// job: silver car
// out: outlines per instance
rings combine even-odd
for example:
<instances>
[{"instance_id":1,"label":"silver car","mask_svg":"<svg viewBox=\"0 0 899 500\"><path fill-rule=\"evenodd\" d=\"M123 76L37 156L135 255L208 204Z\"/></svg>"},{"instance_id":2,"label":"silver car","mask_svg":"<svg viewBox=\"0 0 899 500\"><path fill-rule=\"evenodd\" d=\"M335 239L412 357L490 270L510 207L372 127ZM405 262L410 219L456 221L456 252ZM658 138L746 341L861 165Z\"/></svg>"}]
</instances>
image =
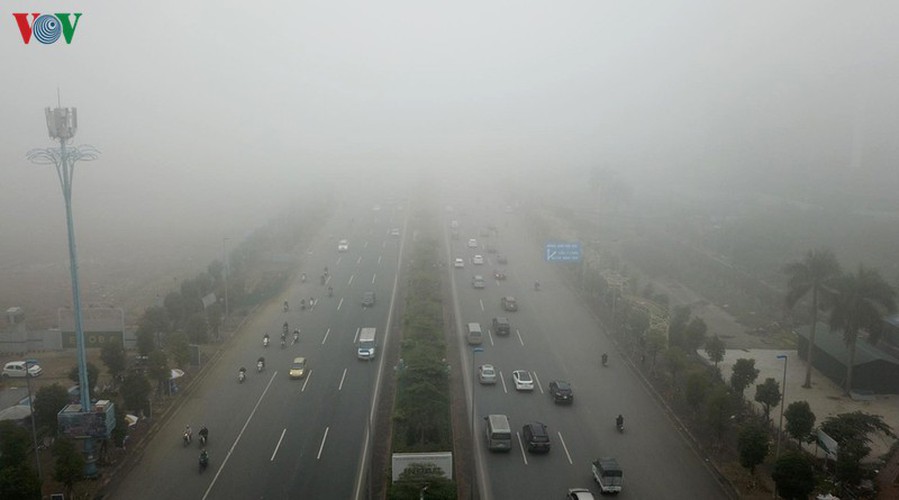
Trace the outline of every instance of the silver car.
<instances>
[{"instance_id":1,"label":"silver car","mask_svg":"<svg viewBox=\"0 0 899 500\"><path fill-rule=\"evenodd\" d=\"M534 381L529 372L525 370L516 370L512 372L512 376L516 391L534 391Z\"/></svg>"},{"instance_id":2,"label":"silver car","mask_svg":"<svg viewBox=\"0 0 899 500\"><path fill-rule=\"evenodd\" d=\"M479 382L482 384L495 384L497 381L497 375L495 367L491 364L484 364L479 366Z\"/></svg>"}]
</instances>

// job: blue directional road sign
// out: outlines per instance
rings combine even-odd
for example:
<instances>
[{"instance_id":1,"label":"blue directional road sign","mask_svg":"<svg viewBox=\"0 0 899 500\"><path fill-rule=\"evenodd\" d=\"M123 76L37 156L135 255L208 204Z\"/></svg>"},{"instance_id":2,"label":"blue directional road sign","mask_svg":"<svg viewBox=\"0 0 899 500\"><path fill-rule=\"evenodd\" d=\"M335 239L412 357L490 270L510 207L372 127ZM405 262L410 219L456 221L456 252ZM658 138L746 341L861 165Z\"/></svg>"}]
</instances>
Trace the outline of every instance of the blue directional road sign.
<instances>
[{"instance_id":1,"label":"blue directional road sign","mask_svg":"<svg viewBox=\"0 0 899 500\"><path fill-rule=\"evenodd\" d=\"M581 242L555 242L553 243L546 243L545 248L545 260L548 262L578 262L582 259Z\"/></svg>"}]
</instances>

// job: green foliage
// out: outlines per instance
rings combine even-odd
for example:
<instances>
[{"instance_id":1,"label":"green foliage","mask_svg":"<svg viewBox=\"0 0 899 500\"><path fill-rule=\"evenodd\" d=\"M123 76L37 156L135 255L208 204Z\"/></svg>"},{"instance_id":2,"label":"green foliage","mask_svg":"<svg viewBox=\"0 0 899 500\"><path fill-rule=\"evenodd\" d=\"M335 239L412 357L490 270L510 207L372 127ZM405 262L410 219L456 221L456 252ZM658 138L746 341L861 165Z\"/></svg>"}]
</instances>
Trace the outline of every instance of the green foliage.
<instances>
[{"instance_id":1,"label":"green foliage","mask_svg":"<svg viewBox=\"0 0 899 500\"><path fill-rule=\"evenodd\" d=\"M705 343L707 330L707 326L703 319L694 316L690 321L686 327L680 345L685 351L692 354L701 346Z\"/></svg>"},{"instance_id":2,"label":"green foliage","mask_svg":"<svg viewBox=\"0 0 899 500\"><path fill-rule=\"evenodd\" d=\"M664 333L656 330L650 330L646 335L646 348L652 362L653 367L654 367L657 355L660 352L665 348L666 344Z\"/></svg>"},{"instance_id":3,"label":"green foliage","mask_svg":"<svg viewBox=\"0 0 899 500\"><path fill-rule=\"evenodd\" d=\"M707 419L710 425L715 431L719 439L722 437L732 414L733 408L733 401L731 396L727 389L722 385L716 384L713 388L707 399L706 406L706 413Z\"/></svg>"},{"instance_id":4,"label":"green foliage","mask_svg":"<svg viewBox=\"0 0 899 500\"><path fill-rule=\"evenodd\" d=\"M668 339L671 344L681 346L683 345L683 341L689 320L691 315L691 311L689 306L676 306L672 312L668 330Z\"/></svg>"},{"instance_id":5,"label":"green foliage","mask_svg":"<svg viewBox=\"0 0 899 500\"><path fill-rule=\"evenodd\" d=\"M813 431L816 418L807 401L797 401L788 405L784 412L784 416L786 420L785 429L789 435L798 441L803 442L811 442L814 440Z\"/></svg>"},{"instance_id":6,"label":"green foliage","mask_svg":"<svg viewBox=\"0 0 899 500\"><path fill-rule=\"evenodd\" d=\"M182 332L174 332L167 337L166 342L166 350L170 357L177 367L184 367L190 362L190 350L188 340L188 336Z\"/></svg>"},{"instance_id":7,"label":"green foliage","mask_svg":"<svg viewBox=\"0 0 899 500\"><path fill-rule=\"evenodd\" d=\"M675 387L677 386L677 376L684 368L687 364L687 356L681 348L675 346L666 350L665 355L665 364L672 377L672 382Z\"/></svg>"},{"instance_id":8,"label":"green foliage","mask_svg":"<svg viewBox=\"0 0 899 500\"><path fill-rule=\"evenodd\" d=\"M716 335L714 335L706 340L705 347L706 352L710 360L714 363L716 368L717 368L719 362L723 360L726 352L726 344Z\"/></svg>"},{"instance_id":9,"label":"green foliage","mask_svg":"<svg viewBox=\"0 0 899 500\"><path fill-rule=\"evenodd\" d=\"M69 395L66 389L55 382L54 384L40 388L35 395L33 406L36 426L49 431L51 435L56 435L57 431L57 415L69 402Z\"/></svg>"},{"instance_id":10,"label":"green foliage","mask_svg":"<svg viewBox=\"0 0 899 500\"><path fill-rule=\"evenodd\" d=\"M756 389L755 400L763 405L765 412L766 423L769 419L770 415L770 408L779 404L781 400L781 394L779 384L774 378L768 377L763 384L757 384Z\"/></svg>"},{"instance_id":11,"label":"green foliage","mask_svg":"<svg viewBox=\"0 0 899 500\"><path fill-rule=\"evenodd\" d=\"M206 315L208 327L212 332L215 339L220 339L220 328L222 324L223 308L219 301L209 306L206 310Z\"/></svg>"},{"instance_id":12,"label":"green foliage","mask_svg":"<svg viewBox=\"0 0 899 500\"><path fill-rule=\"evenodd\" d=\"M148 365L148 371L150 378L157 382L157 391L163 389L171 376L171 372L168 363L168 358L165 352L157 349L153 351L149 354Z\"/></svg>"},{"instance_id":13,"label":"green foliage","mask_svg":"<svg viewBox=\"0 0 899 500\"><path fill-rule=\"evenodd\" d=\"M711 382L707 373L702 370L697 370L689 373L686 382L686 393L685 395L688 405L696 412L705 401L711 387Z\"/></svg>"},{"instance_id":14,"label":"green foliage","mask_svg":"<svg viewBox=\"0 0 899 500\"><path fill-rule=\"evenodd\" d=\"M70 497L75 483L82 479L85 464L85 460L81 452L72 440L65 438L58 438L55 442L53 448L53 454L56 459L55 463L53 476L55 480L63 484L66 490L67 496Z\"/></svg>"},{"instance_id":15,"label":"green foliage","mask_svg":"<svg viewBox=\"0 0 899 500\"><path fill-rule=\"evenodd\" d=\"M783 271L790 276L788 283L788 290L785 301L788 307L792 309L800 299L810 292L812 296L811 309L811 325L809 345L816 346L816 334L818 319L818 313L822 305L819 298L830 289L828 284L841 274L840 266L836 258L830 250L809 250L802 260L788 264ZM803 387L811 387L811 373L814 349L810 348L807 352L807 363L805 380Z\"/></svg>"},{"instance_id":16,"label":"green foliage","mask_svg":"<svg viewBox=\"0 0 899 500\"><path fill-rule=\"evenodd\" d=\"M890 426L884 422L882 416L869 414L859 411L829 417L822 423L821 429L835 440L839 446L836 465L836 475L839 480L851 484L857 484L861 478L860 462L870 451L871 434L880 433L896 438Z\"/></svg>"},{"instance_id":17,"label":"green foliage","mask_svg":"<svg viewBox=\"0 0 899 500\"><path fill-rule=\"evenodd\" d=\"M208 342L208 325L206 315L202 311L191 315L187 320L184 330L191 342L197 344Z\"/></svg>"},{"instance_id":18,"label":"green foliage","mask_svg":"<svg viewBox=\"0 0 899 500\"><path fill-rule=\"evenodd\" d=\"M870 335L872 340L877 340L882 330L882 320L885 315L896 311L895 291L881 276L878 271L860 265L856 273L842 276L835 281L836 294L830 317L830 326L832 330L842 330L844 343L848 346L849 354L845 390L847 395L852 388L852 380L856 341L860 330L866 330Z\"/></svg>"},{"instance_id":19,"label":"green foliage","mask_svg":"<svg viewBox=\"0 0 899 500\"><path fill-rule=\"evenodd\" d=\"M164 299L163 303L168 317L176 327L182 324L186 316L184 300L180 292L176 291L173 291L168 293Z\"/></svg>"},{"instance_id":20,"label":"green foliage","mask_svg":"<svg viewBox=\"0 0 899 500\"><path fill-rule=\"evenodd\" d=\"M758 376L759 370L755 368L755 359L750 359L742 358L737 360L735 364L732 368L732 374L730 380L730 384L734 391L738 393L742 397L746 387L753 383Z\"/></svg>"},{"instance_id":21,"label":"green foliage","mask_svg":"<svg viewBox=\"0 0 899 500\"><path fill-rule=\"evenodd\" d=\"M104 344L101 351L101 359L106 366L109 373L115 380L126 369L126 360L125 351L121 342L114 340Z\"/></svg>"},{"instance_id":22,"label":"green foliage","mask_svg":"<svg viewBox=\"0 0 899 500\"><path fill-rule=\"evenodd\" d=\"M8 499L35 500L39 500L42 498L41 483L35 471L30 467L22 463L12 465L0 468L0 498Z\"/></svg>"},{"instance_id":23,"label":"green foliage","mask_svg":"<svg viewBox=\"0 0 899 500\"><path fill-rule=\"evenodd\" d=\"M754 475L755 467L763 462L769 450L769 440L765 429L758 425L754 424L749 424L742 429L738 438L738 446L740 457L740 462L743 467L748 469Z\"/></svg>"},{"instance_id":24,"label":"green foliage","mask_svg":"<svg viewBox=\"0 0 899 500\"><path fill-rule=\"evenodd\" d=\"M644 334L650 325L650 318L647 313L638 309L630 311L628 318L628 328L633 335L639 336Z\"/></svg>"},{"instance_id":25,"label":"green foliage","mask_svg":"<svg viewBox=\"0 0 899 500\"><path fill-rule=\"evenodd\" d=\"M0 421L0 469L4 469L28 462L29 449L32 444L32 439L29 432L24 428L16 424L12 421ZM9 498L1 495L0 497Z\"/></svg>"},{"instance_id":26,"label":"green foliage","mask_svg":"<svg viewBox=\"0 0 899 500\"><path fill-rule=\"evenodd\" d=\"M86 368L88 377L89 389L91 390L97 386L100 370L98 367L91 362L87 362ZM68 378L77 384L80 384L78 365L76 365L68 372Z\"/></svg>"},{"instance_id":27,"label":"green foliage","mask_svg":"<svg viewBox=\"0 0 899 500\"><path fill-rule=\"evenodd\" d=\"M775 482L778 496L786 500L806 500L815 489L815 479L814 464L802 452L786 452L775 463L772 477Z\"/></svg>"},{"instance_id":28,"label":"green foliage","mask_svg":"<svg viewBox=\"0 0 899 500\"><path fill-rule=\"evenodd\" d=\"M141 409L145 408L152 389L150 383L144 375L137 371L127 374L120 389L124 404L124 410L137 412Z\"/></svg>"},{"instance_id":29,"label":"green foliage","mask_svg":"<svg viewBox=\"0 0 899 500\"><path fill-rule=\"evenodd\" d=\"M166 308L158 306L154 306L146 309L143 315L138 322L137 337L138 350L141 355L147 355L157 348L156 341L157 334L166 334L171 331L171 323Z\"/></svg>"}]
</instances>

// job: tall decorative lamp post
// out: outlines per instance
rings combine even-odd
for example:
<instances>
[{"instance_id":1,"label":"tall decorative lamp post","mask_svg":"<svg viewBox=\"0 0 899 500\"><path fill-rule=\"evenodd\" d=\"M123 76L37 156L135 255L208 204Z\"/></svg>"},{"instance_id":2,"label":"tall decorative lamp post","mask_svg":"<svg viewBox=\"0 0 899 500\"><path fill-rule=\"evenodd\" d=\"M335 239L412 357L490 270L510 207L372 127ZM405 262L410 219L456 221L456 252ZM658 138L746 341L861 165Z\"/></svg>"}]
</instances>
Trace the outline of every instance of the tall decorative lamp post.
<instances>
[{"instance_id":1,"label":"tall decorative lamp post","mask_svg":"<svg viewBox=\"0 0 899 500\"><path fill-rule=\"evenodd\" d=\"M76 251L72 209L72 185L75 162L80 161L91 161L99 158L99 152L91 146L67 147L67 141L73 138L77 129L77 108L65 108L59 107L52 109L47 107L45 113L48 131L50 138L60 142L59 148L50 148L32 149L27 154L27 159L35 164L54 165L56 169L64 197L66 216L74 313L76 342L80 391L80 400L82 411L90 411L90 390L87 369ZM85 473L86 477L95 477L97 473L93 439L84 439Z\"/></svg>"}]
</instances>

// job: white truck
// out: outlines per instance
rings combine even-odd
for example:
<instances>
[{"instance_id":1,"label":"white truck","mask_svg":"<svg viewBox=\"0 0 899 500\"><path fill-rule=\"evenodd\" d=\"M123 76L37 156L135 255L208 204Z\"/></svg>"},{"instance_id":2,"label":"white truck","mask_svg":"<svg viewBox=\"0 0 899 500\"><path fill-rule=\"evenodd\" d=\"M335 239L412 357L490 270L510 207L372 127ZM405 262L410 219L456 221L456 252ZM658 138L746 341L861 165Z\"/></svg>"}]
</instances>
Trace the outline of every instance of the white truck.
<instances>
[{"instance_id":1,"label":"white truck","mask_svg":"<svg viewBox=\"0 0 899 500\"><path fill-rule=\"evenodd\" d=\"M608 457L601 457L592 462L592 471L594 478L599 485L602 493L618 493L622 490L623 472L614 458Z\"/></svg>"},{"instance_id":2,"label":"white truck","mask_svg":"<svg viewBox=\"0 0 899 500\"><path fill-rule=\"evenodd\" d=\"M376 344L376 328L372 327L364 327L366 328L361 328L357 343L357 358L364 360L373 360L375 356Z\"/></svg>"}]
</instances>

